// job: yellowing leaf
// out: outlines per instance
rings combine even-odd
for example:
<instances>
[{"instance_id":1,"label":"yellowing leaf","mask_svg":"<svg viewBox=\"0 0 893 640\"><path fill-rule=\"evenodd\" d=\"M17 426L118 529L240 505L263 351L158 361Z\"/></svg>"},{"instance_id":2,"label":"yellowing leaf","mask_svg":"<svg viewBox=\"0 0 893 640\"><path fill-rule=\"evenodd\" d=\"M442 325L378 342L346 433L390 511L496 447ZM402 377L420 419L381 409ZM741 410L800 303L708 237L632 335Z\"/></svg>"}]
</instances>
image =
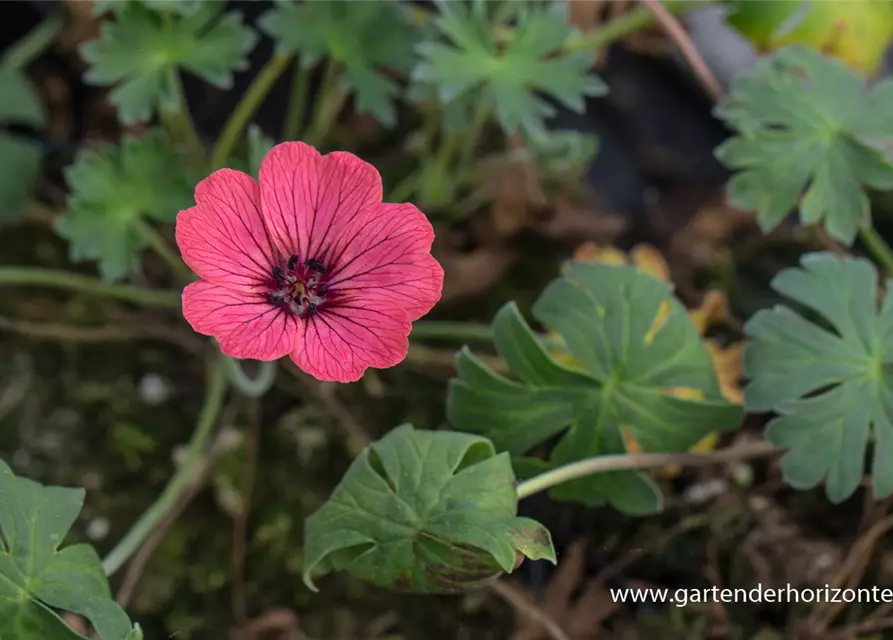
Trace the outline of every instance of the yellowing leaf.
<instances>
[{"instance_id":1,"label":"yellowing leaf","mask_svg":"<svg viewBox=\"0 0 893 640\"><path fill-rule=\"evenodd\" d=\"M618 266L630 265L651 276L665 281L669 281L670 271L667 262L658 250L652 246L644 244L637 245L628 254L615 247L584 243L574 253L574 261L589 261ZM740 405L743 401L743 393L738 381L742 378L742 344L737 342L725 348L713 339L705 339L704 343L711 357L723 396L729 401ZM710 327L723 321L727 315L728 305L725 295L719 291L708 291L701 305L689 311L689 317L700 335L704 336ZM669 304L665 301L660 307L645 339L648 343L659 330L669 314ZM705 396L700 390L688 388L670 388L662 391L668 395L685 399L701 399ZM567 367L582 371L581 365L565 350L551 352L554 359ZM715 448L717 437L713 432L692 446L691 451L707 451ZM627 451L632 454L643 450L624 425L622 432ZM673 477L679 473L680 469L666 469L663 475ZM550 331L550 335L557 336L554 332Z\"/></svg>"},{"instance_id":2,"label":"yellowing leaf","mask_svg":"<svg viewBox=\"0 0 893 640\"><path fill-rule=\"evenodd\" d=\"M746 36L762 51L772 51L788 45L799 44L838 58L855 70L872 75L879 67L888 44L893 34L893 4L887 0L825 0L817 3L798 0L777 0L757 3L750 0L737 0L728 17L728 22Z\"/></svg>"}]
</instances>

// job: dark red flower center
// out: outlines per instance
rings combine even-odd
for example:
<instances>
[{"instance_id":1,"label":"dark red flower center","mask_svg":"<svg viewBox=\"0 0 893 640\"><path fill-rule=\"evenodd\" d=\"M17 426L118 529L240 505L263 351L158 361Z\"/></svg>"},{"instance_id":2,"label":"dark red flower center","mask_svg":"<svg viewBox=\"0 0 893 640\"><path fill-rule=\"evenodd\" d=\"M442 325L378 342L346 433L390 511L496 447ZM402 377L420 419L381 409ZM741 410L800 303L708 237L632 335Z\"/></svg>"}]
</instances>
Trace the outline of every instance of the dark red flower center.
<instances>
[{"instance_id":1,"label":"dark red flower center","mask_svg":"<svg viewBox=\"0 0 893 640\"><path fill-rule=\"evenodd\" d=\"M307 317L317 313L327 300L327 296L331 293L327 284L327 267L321 261L312 258L302 262L296 253L285 264L274 266L272 270L272 278L267 285L271 288L266 299L273 305L300 317Z\"/></svg>"}]
</instances>

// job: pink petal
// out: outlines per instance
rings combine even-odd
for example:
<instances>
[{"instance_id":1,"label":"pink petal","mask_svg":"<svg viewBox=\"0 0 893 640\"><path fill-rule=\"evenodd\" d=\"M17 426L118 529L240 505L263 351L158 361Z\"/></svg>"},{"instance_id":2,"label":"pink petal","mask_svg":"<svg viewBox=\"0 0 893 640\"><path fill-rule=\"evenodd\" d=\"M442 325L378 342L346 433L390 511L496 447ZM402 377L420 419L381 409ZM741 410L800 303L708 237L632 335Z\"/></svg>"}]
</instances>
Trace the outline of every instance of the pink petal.
<instances>
[{"instance_id":1,"label":"pink petal","mask_svg":"<svg viewBox=\"0 0 893 640\"><path fill-rule=\"evenodd\" d=\"M299 321L266 301L262 296L234 290L201 280L187 285L182 294L183 314L196 333L216 337L224 354L240 359L275 360L293 350L299 340Z\"/></svg>"},{"instance_id":2,"label":"pink petal","mask_svg":"<svg viewBox=\"0 0 893 640\"><path fill-rule=\"evenodd\" d=\"M411 204L386 204L366 210L362 220L357 220L345 230L344 239L336 249L337 260L331 272L329 288L339 294L347 294L356 306L398 307L405 311L410 320L415 320L428 312L441 297L444 273L441 266L430 253L434 235L433 228L424 214Z\"/></svg>"},{"instance_id":3,"label":"pink petal","mask_svg":"<svg viewBox=\"0 0 893 640\"><path fill-rule=\"evenodd\" d=\"M352 154L345 152L335 152L322 156L312 147L300 142L286 142L273 147L264 159L260 169L261 198L266 221L279 246L289 247L304 259L326 259L326 251L353 221L364 216L366 210L379 204L382 198L382 188L380 176L375 168Z\"/></svg>"},{"instance_id":4,"label":"pink petal","mask_svg":"<svg viewBox=\"0 0 893 640\"><path fill-rule=\"evenodd\" d=\"M196 206L179 212L176 223L176 239L184 260L197 274L206 280L229 288L248 292L257 290L263 281L270 279L272 266L277 263L260 211L260 189L257 182L244 173L229 169L222 169L215 172L198 184L195 191Z\"/></svg>"},{"instance_id":5,"label":"pink petal","mask_svg":"<svg viewBox=\"0 0 893 640\"><path fill-rule=\"evenodd\" d=\"M411 323L399 309L388 308L382 309L373 305L364 307L338 307L313 316L307 321L303 335L303 343L289 355L302 370L321 380L343 382L353 382L361 378L366 368L386 368L396 365L405 358L408 348L408 335L411 329Z\"/></svg>"}]
</instances>

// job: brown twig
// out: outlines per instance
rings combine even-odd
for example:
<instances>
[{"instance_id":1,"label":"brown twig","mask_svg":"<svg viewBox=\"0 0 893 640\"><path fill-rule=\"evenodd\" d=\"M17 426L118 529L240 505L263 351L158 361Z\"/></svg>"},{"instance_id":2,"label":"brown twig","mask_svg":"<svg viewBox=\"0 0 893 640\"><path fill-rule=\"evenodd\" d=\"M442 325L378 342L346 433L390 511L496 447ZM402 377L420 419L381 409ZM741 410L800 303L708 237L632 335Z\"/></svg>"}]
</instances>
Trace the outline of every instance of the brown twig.
<instances>
[{"instance_id":1,"label":"brown twig","mask_svg":"<svg viewBox=\"0 0 893 640\"><path fill-rule=\"evenodd\" d=\"M595 580L602 584L606 584L612 579L619 575L642 558L658 551L666 546L675 538L685 533L705 526L709 524L710 518L708 514L701 514L688 517L682 520L670 529L642 545L637 545L628 550L625 554L603 569L595 576Z\"/></svg>"},{"instance_id":2,"label":"brown twig","mask_svg":"<svg viewBox=\"0 0 893 640\"><path fill-rule=\"evenodd\" d=\"M240 626L247 622L247 602L245 594L245 561L247 550L248 523L257 470L260 436L260 404L258 398L247 398L247 406L250 434L246 442L242 506L234 521L232 560L233 581L232 604L235 619Z\"/></svg>"},{"instance_id":3,"label":"brown twig","mask_svg":"<svg viewBox=\"0 0 893 640\"><path fill-rule=\"evenodd\" d=\"M889 515L877 521L863 534L857 540L835 575L829 582L832 588L855 588L860 581L877 543L886 532L893 528L893 515ZM833 621L845 604L842 600L829 603L820 603L825 606L816 605L809 618L808 626L811 632L821 635Z\"/></svg>"},{"instance_id":4,"label":"brown twig","mask_svg":"<svg viewBox=\"0 0 893 640\"><path fill-rule=\"evenodd\" d=\"M196 472L187 489L181 496L175 507L161 520L156 528L135 554L127 567L124 578L115 598L117 603L123 608L127 607L150 559L172 526L204 486L215 461L230 449L231 445L219 437L211 446L207 457L201 460Z\"/></svg>"},{"instance_id":5,"label":"brown twig","mask_svg":"<svg viewBox=\"0 0 893 640\"><path fill-rule=\"evenodd\" d=\"M840 628L836 630L832 629L829 634L832 639L847 640L886 629L893 628L893 616L886 616L893 608L893 603L884 603L878 607L863 620L857 623Z\"/></svg>"},{"instance_id":6,"label":"brown twig","mask_svg":"<svg viewBox=\"0 0 893 640\"><path fill-rule=\"evenodd\" d=\"M664 7L660 0L639 0L653 15L655 19L675 43L689 64L705 90L715 101L721 100L724 94L723 89L695 46L691 38L677 18Z\"/></svg>"},{"instance_id":7,"label":"brown twig","mask_svg":"<svg viewBox=\"0 0 893 640\"><path fill-rule=\"evenodd\" d=\"M554 619L546 612L527 598L515 587L504 581L500 580L489 584L489 589L515 609L517 613L525 616L538 623L552 640L571 640Z\"/></svg>"},{"instance_id":8,"label":"brown twig","mask_svg":"<svg viewBox=\"0 0 893 640\"><path fill-rule=\"evenodd\" d=\"M133 327L112 325L94 326L84 326L11 319L0 315L0 331L9 331L32 339L80 343L94 343L132 341L141 339L165 341L176 345L192 353L201 353L205 347L205 341L193 335L189 335L165 326L145 326Z\"/></svg>"}]
</instances>

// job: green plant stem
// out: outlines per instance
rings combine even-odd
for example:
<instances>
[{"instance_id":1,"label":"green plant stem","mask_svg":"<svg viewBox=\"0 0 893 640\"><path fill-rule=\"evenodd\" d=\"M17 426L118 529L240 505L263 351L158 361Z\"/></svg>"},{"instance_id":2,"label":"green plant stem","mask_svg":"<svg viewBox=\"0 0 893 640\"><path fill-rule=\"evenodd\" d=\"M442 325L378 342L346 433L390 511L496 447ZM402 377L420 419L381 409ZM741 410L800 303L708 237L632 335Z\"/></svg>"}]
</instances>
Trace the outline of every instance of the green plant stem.
<instances>
[{"instance_id":1,"label":"green plant stem","mask_svg":"<svg viewBox=\"0 0 893 640\"><path fill-rule=\"evenodd\" d=\"M471 165L476 145L481 135L486 124L491 111L489 101L483 99L478 101L474 108L471 124L466 134L459 158L459 171L466 171Z\"/></svg>"},{"instance_id":2,"label":"green plant stem","mask_svg":"<svg viewBox=\"0 0 893 640\"><path fill-rule=\"evenodd\" d=\"M257 376L253 379L246 375L237 360L224 356L222 362L229 380L240 393L252 398L258 398L262 396L271 388L276 376L277 366L275 361L268 361L260 362L259 370Z\"/></svg>"},{"instance_id":3,"label":"green plant stem","mask_svg":"<svg viewBox=\"0 0 893 640\"><path fill-rule=\"evenodd\" d=\"M870 226L860 229L860 236L865 244L887 273L888 277L893 277L893 251L887 243L873 227Z\"/></svg>"},{"instance_id":4,"label":"green plant stem","mask_svg":"<svg viewBox=\"0 0 893 640\"><path fill-rule=\"evenodd\" d=\"M62 270L51 270L34 267L10 267L0 267L0 287L5 286L39 287L56 288L114 298L147 307L164 308L177 308L180 304L180 292L176 291L152 290L132 285L108 283L93 277L77 274Z\"/></svg>"},{"instance_id":5,"label":"green plant stem","mask_svg":"<svg viewBox=\"0 0 893 640\"><path fill-rule=\"evenodd\" d=\"M427 321L423 320L414 323L411 338L416 339L475 342L492 342L493 338L492 329L490 325L469 322L453 321ZM542 334L537 336L546 347L563 347L563 340Z\"/></svg>"},{"instance_id":6,"label":"green plant stem","mask_svg":"<svg viewBox=\"0 0 893 640\"><path fill-rule=\"evenodd\" d=\"M262 68L249 87L227 121L211 155L209 170L210 172L223 166L231 155L240 135L267 95L275 82L284 71L292 60L292 55L277 51Z\"/></svg>"},{"instance_id":7,"label":"green plant stem","mask_svg":"<svg viewBox=\"0 0 893 640\"><path fill-rule=\"evenodd\" d=\"M188 490L203 457L222 406L226 388L225 373L218 360L214 365L208 380L205 398L194 432L188 447L187 456L181 467L176 471L159 497L144 513L123 538L103 560L102 564L107 576L114 574L137 550L152 533L168 512L175 507L183 493Z\"/></svg>"},{"instance_id":8,"label":"green plant stem","mask_svg":"<svg viewBox=\"0 0 893 640\"><path fill-rule=\"evenodd\" d=\"M159 107L159 117L164 127L172 139L185 147L190 166L201 167L204 161L205 150L190 115L179 71L176 67L171 66L167 71L169 83L174 93L172 102L167 103L163 102Z\"/></svg>"},{"instance_id":9,"label":"green plant stem","mask_svg":"<svg viewBox=\"0 0 893 640\"><path fill-rule=\"evenodd\" d=\"M55 11L27 34L6 50L0 60L0 67L7 69L22 69L28 66L31 62L42 54L53 42L64 24L64 11Z\"/></svg>"},{"instance_id":10,"label":"green plant stem","mask_svg":"<svg viewBox=\"0 0 893 640\"><path fill-rule=\"evenodd\" d=\"M285 125L283 132L283 139L287 141L298 140L301 134L306 105L311 69L303 66L300 60L296 60L293 71L291 91Z\"/></svg>"},{"instance_id":11,"label":"green plant stem","mask_svg":"<svg viewBox=\"0 0 893 640\"><path fill-rule=\"evenodd\" d=\"M411 335L414 338L452 340L476 342L492 341L493 337L491 325L457 321L422 321L414 323Z\"/></svg>"},{"instance_id":12,"label":"green plant stem","mask_svg":"<svg viewBox=\"0 0 893 640\"><path fill-rule=\"evenodd\" d=\"M703 453L640 453L597 456L571 463L543 473L520 483L516 490L519 500L569 481L598 473L615 471L651 469L672 466L703 466L745 459L772 455L783 450L766 441L757 442Z\"/></svg>"},{"instance_id":13,"label":"green plant stem","mask_svg":"<svg viewBox=\"0 0 893 640\"><path fill-rule=\"evenodd\" d=\"M645 7L640 6L607 23L572 37L564 44L564 50L569 53L590 51L605 47L635 32L655 24L655 19L651 11ZM712 3L702 0L677 0L664 2L665 7L671 14L679 14L693 8L707 6Z\"/></svg>"},{"instance_id":14,"label":"green plant stem","mask_svg":"<svg viewBox=\"0 0 893 640\"><path fill-rule=\"evenodd\" d=\"M346 88L340 84L341 80L341 66L336 60L330 59L327 63L314 105L314 115L306 139L308 143L314 146L320 145L336 120L349 94Z\"/></svg>"},{"instance_id":15,"label":"green plant stem","mask_svg":"<svg viewBox=\"0 0 893 640\"><path fill-rule=\"evenodd\" d=\"M137 220L136 227L139 233L148 244L168 265L178 279L186 283L190 282L196 278L192 272L185 264L161 234L150 224L142 220Z\"/></svg>"}]
</instances>

